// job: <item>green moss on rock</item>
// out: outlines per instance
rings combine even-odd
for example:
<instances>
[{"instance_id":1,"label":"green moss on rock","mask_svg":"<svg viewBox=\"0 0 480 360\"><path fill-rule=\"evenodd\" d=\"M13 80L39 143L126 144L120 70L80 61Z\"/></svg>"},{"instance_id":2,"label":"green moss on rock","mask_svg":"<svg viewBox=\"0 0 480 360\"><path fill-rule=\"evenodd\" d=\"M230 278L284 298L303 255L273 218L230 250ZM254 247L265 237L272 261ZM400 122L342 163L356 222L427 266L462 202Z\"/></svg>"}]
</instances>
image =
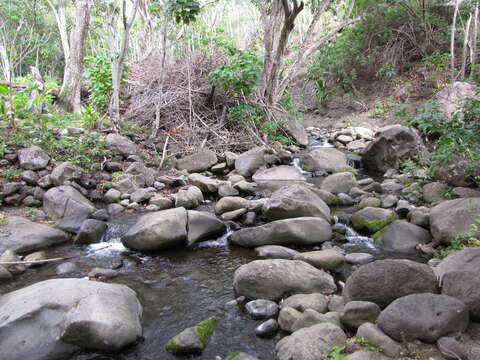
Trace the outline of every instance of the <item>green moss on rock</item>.
<instances>
[{"instance_id":1,"label":"green moss on rock","mask_svg":"<svg viewBox=\"0 0 480 360\"><path fill-rule=\"evenodd\" d=\"M237 357L243 352L240 351L235 351L231 353L224 359L227 360L233 360Z\"/></svg>"},{"instance_id":2,"label":"green moss on rock","mask_svg":"<svg viewBox=\"0 0 480 360\"><path fill-rule=\"evenodd\" d=\"M208 319L198 323L195 327L196 333L197 333L200 340L205 347L210 337L213 333L217 326L218 321L215 317L211 317Z\"/></svg>"},{"instance_id":3,"label":"green moss on rock","mask_svg":"<svg viewBox=\"0 0 480 360\"><path fill-rule=\"evenodd\" d=\"M372 220L365 219L364 217L356 215L352 215L351 220L352 225L357 229L362 230L366 230L370 233L373 234L379 231L394 221L398 219L398 215L395 213L393 213L384 219Z\"/></svg>"},{"instance_id":4,"label":"green moss on rock","mask_svg":"<svg viewBox=\"0 0 480 360\"><path fill-rule=\"evenodd\" d=\"M351 173L356 176L358 176L358 171L354 168L350 166L342 166L344 167L339 167L335 168L334 173L350 172Z\"/></svg>"}]
</instances>

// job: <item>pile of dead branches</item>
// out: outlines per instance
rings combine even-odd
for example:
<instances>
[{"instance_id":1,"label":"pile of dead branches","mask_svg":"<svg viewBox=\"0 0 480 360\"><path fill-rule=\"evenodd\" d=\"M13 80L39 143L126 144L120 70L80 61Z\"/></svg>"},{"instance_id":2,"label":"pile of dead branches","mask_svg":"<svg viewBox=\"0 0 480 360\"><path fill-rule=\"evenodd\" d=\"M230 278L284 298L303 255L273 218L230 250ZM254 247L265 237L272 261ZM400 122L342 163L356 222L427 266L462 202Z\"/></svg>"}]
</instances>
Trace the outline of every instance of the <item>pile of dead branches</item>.
<instances>
[{"instance_id":1,"label":"pile of dead branches","mask_svg":"<svg viewBox=\"0 0 480 360\"><path fill-rule=\"evenodd\" d=\"M242 151L251 147L254 142L245 129L228 121L227 114L228 107L233 105L232 100L219 91L212 92L212 87L208 82L207 77L210 71L223 62L222 58L202 54L177 60L173 63L166 65L164 79L161 75L162 62L160 58L152 57L129 65L130 70L122 95L124 104L123 117L142 125L151 125L153 129L157 119L159 127L158 137L163 139L168 138L171 144L176 144L179 149L186 153L190 153L202 148L208 148L220 153L226 150Z\"/></svg>"}]
</instances>

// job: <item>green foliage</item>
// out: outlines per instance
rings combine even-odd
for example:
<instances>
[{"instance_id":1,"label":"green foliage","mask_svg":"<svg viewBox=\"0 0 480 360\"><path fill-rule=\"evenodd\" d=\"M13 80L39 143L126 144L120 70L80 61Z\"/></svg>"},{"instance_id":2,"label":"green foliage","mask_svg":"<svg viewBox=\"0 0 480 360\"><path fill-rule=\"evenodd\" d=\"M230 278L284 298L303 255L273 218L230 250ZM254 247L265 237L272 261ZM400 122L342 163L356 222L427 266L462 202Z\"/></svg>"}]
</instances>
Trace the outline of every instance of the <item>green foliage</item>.
<instances>
[{"instance_id":1,"label":"green foliage","mask_svg":"<svg viewBox=\"0 0 480 360\"><path fill-rule=\"evenodd\" d=\"M345 360L346 358L346 357L342 352L345 348L345 346L342 346L338 347L334 347L330 353L330 354L323 358L322 360Z\"/></svg>"},{"instance_id":2,"label":"green foliage","mask_svg":"<svg viewBox=\"0 0 480 360\"><path fill-rule=\"evenodd\" d=\"M408 121L408 125L418 128L422 134L435 139L434 146L431 158L431 168L434 172L441 167L450 163L455 159L462 158L469 161L470 167L466 171L470 176L478 175L478 170L480 167L480 98L467 98L462 109L454 114L449 118L440 111L437 104L433 102L428 103L419 109L414 117Z\"/></svg>"},{"instance_id":3,"label":"green foliage","mask_svg":"<svg viewBox=\"0 0 480 360\"><path fill-rule=\"evenodd\" d=\"M385 63L387 64L382 65L380 69L375 73L376 77L386 80L390 79L396 76L397 75L397 71L393 66L393 65L389 63Z\"/></svg>"},{"instance_id":4,"label":"green foliage","mask_svg":"<svg viewBox=\"0 0 480 360\"><path fill-rule=\"evenodd\" d=\"M238 51L235 45L234 38L226 31L224 27L220 26L211 27L206 24L202 23L199 20L187 29L184 38L196 50L206 54L217 54L223 51L226 55L231 56L235 55Z\"/></svg>"},{"instance_id":5,"label":"green foliage","mask_svg":"<svg viewBox=\"0 0 480 360\"><path fill-rule=\"evenodd\" d=\"M87 56L84 60L86 68L84 75L90 88L89 101L93 111L102 114L107 112L109 101L112 91L112 83L110 63L108 56L104 53L100 53L95 56ZM122 75L126 78L126 72Z\"/></svg>"},{"instance_id":6,"label":"green foliage","mask_svg":"<svg viewBox=\"0 0 480 360\"><path fill-rule=\"evenodd\" d=\"M379 347L377 347L369 343L367 339L363 338L357 338L355 342L365 350L375 352L380 352L382 349Z\"/></svg>"},{"instance_id":7,"label":"green foliage","mask_svg":"<svg viewBox=\"0 0 480 360\"><path fill-rule=\"evenodd\" d=\"M266 134L268 139L272 141L279 141L282 145L287 146L294 145L295 141L286 135L282 128L282 124L277 121L273 120L268 120L270 121L263 122L260 127L260 131L265 134Z\"/></svg>"},{"instance_id":8,"label":"green foliage","mask_svg":"<svg viewBox=\"0 0 480 360\"><path fill-rule=\"evenodd\" d=\"M261 108L249 104L241 103L233 107L229 108L228 112L228 116L231 121L240 125L246 126L252 122L256 124L260 124L265 117L265 114Z\"/></svg>"},{"instance_id":9,"label":"green foliage","mask_svg":"<svg viewBox=\"0 0 480 360\"><path fill-rule=\"evenodd\" d=\"M9 168L4 168L0 170L0 176L9 181L14 180L20 178L22 171L21 169L14 167L7 167Z\"/></svg>"},{"instance_id":10,"label":"green foliage","mask_svg":"<svg viewBox=\"0 0 480 360\"><path fill-rule=\"evenodd\" d=\"M220 65L211 71L208 76L208 80L212 85L222 89L230 96L248 96L252 94L260 78L262 64L257 54L247 50L238 53L232 57L229 65Z\"/></svg>"},{"instance_id":11,"label":"green foliage","mask_svg":"<svg viewBox=\"0 0 480 360\"><path fill-rule=\"evenodd\" d=\"M194 21L200 12L201 8L200 7L200 3L196 0L168 0L167 7L168 11L175 19L177 23L189 24Z\"/></svg>"},{"instance_id":12,"label":"green foliage","mask_svg":"<svg viewBox=\"0 0 480 360\"><path fill-rule=\"evenodd\" d=\"M303 113L299 110L300 104L300 102L292 95L287 91L283 94L283 95L280 101L280 103L281 107L287 111L287 112L298 120L301 120L303 123Z\"/></svg>"},{"instance_id":13,"label":"green foliage","mask_svg":"<svg viewBox=\"0 0 480 360\"><path fill-rule=\"evenodd\" d=\"M436 71L442 71L448 68L450 60L450 53L443 53L439 51L435 51L432 55L424 57L422 61L422 62L428 69Z\"/></svg>"}]
</instances>

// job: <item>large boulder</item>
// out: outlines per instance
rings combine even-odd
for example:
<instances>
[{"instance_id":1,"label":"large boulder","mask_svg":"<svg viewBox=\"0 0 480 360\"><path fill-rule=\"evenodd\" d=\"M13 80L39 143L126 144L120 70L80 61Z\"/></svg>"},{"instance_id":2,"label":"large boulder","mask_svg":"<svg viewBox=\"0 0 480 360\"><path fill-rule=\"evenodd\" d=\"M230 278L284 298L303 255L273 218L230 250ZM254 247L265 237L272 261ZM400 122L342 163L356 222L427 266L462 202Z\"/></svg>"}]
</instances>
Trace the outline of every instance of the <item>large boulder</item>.
<instances>
[{"instance_id":1,"label":"large boulder","mask_svg":"<svg viewBox=\"0 0 480 360\"><path fill-rule=\"evenodd\" d=\"M255 253L259 258L274 259L291 259L298 254L298 251L286 247L275 245L266 245L255 248Z\"/></svg>"},{"instance_id":2,"label":"large boulder","mask_svg":"<svg viewBox=\"0 0 480 360\"><path fill-rule=\"evenodd\" d=\"M446 274L453 271L465 271L472 272L476 274L480 274L480 247L475 247L471 248L467 248L463 250L455 252L449 255L440 262L434 269L435 274L441 279Z\"/></svg>"},{"instance_id":3,"label":"large boulder","mask_svg":"<svg viewBox=\"0 0 480 360\"><path fill-rule=\"evenodd\" d=\"M461 157L456 157L447 164L438 169L435 174L435 178L448 184L454 186L461 187L465 187L476 186L475 177L480 176L480 169L477 164L471 160Z\"/></svg>"},{"instance_id":4,"label":"large boulder","mask_svg":"<svg viewBox=\"0 0 480 360\"><path fill-rule=\"evenodd\" d=\"M299 217L320 217L328 221L330 221L331 216L329 207L327 205L320 197L306 186L302 184L296 184L289 186L283 187L273 193L272 195L264 205L263 210L265 217L270 220L276 220Z\"/></svg>"},{"instance_id":5,"label":"large boulder","mask_svg":"<svg viewBox=\"0 0 480 360\"><path fill-rule=\"evenodd\" d=\"M203 175L197 173L193 173L188 176L188 179L189 183L199 188L202 192L207 193L216 193L218 190L220 185L219 181Z\"/></svg>"},{"instance_id":6,"label":"large boulder","mask_svg":"<svg viewBox=\"0 0 480 360\"><path fill-rule=\"evenodd\" d=\"M175 167L180 170L185 170L191 173L205 171L210 169L214 165L218 162L217 156L214 151L208 150L201 150L191 155L187 156L180 159L176 160Z\"/></svg>"},{"instance_id":7,"label":"large boulder","mask_svg":"<svg viewBox=\"0 0 480 360\"><path fill-rule=\"evenodd\" d=\"M55 186L59 186L71 181L76 181L80 179L83 173L82 169L68 162L63 162L55 167L50 175L52 181Z\"/></svg>"},{"instance_id":8,"label":"large boulder","mask_svg":"<svg viewBox=\"0 0 480 360\"><path fill-rule=\"evenodd\" d=\"M336 270L344 264L345 260L345 256L336 248L327 249L315 251L303 252L298 254L293 258L296 260L300 260L306 262L315 267L326 270Z\"/></svg>"},{"instance_id":9,"label":"large boulder","mask_svg":"<svg viewBox=\"0 0 480 360\"><path fill-rule=\"evenodd\" d=\"M131 249L139 251L156 251L186 245L187 235L187 210L181 207L180 208L170 209L151 213L143 215L124 235L121 240L124 245Z\"/></svg>"},{"instance_id":10,"label":"large boulder","mask_svg":"<svg viewBox=\"0 0 480 360\"><path fill-rule=\"evenodd\" d=\"M237 173L243 176L248 177L252 176L257 170L265 164L264 157L266 153L266 148L257 147L248 151L237 156L235 163L235 169Z\"/></svg>"},{"instance_id":11,"label":"large boulder","mask_svg":"<svg viewBox=\"0 0 480 360\"><path fill-rule=\"evenodd\" d=\"M315 171L334 172L336 169L344 167L348 165L347 159L346 155L342 152L334 148L320 148L311 151L301 159L301 165L303 169L314 172Z\"/></svg>"},{"instance_id":12,"label":"large boulder","mask_svg":"<svg viewBox=\"0 0 480 360\"><path fill-rule=\"evenodd\" d=\"M358 230L362 230L367 232L373 234L382 229L397 219L398 215L393 211L381 208L370 207L366 207L356 212L351 216L350 220L354 228Z\"/></svg>"},{"instance_id":13,"label":"large boulder","mask_svg":"<svg viewBox=\"0 0 480 360\"><path fill-rule=\"evenodd\" d=\"M305 294L314 293L331 294L337 290L333 277L329 274L310 265L302 261L275 259L273 260L256 260L241 266L234 272L234 288L237 294L242 295L250 299L264 299L277 300L292 294Z\"/></svg>"},{"instance_id":14,"label":"large boulder","mask_svg":"<svg viewBox=\"0 0 480 360\"><path fill-rule=\"evenodd\" d=\"M214 236L218 236L225 232L226 226L223 222L218 219L213 215L209 213L191 210L188 210L187 213L188 219L187 226L188 230L187 239L187 245L191 245L196 243L200 241L208 239Z\"/></svg>"},{"instance_id":15,"label":"large boulder","mask_svg":"<svg viewBox=\"0 0 480 360\"><path fill-rule=\"evenodd\" d=\"M3 360L46 360L68 358L80 349L88 349L102 351L117 351L134 342L142 336L141 320L142 308L134 291L124 285L110 284L79 279L51 279L6 294L0 297L0 347Z\"/></svg>"},{"instance_id":16,"label":"large boulder","mask_svg":"<svg viewBox=\"0 0 480 360\"><path fill-rule=\"evenodd\" d=\"M413 129L400 125L392 125L381 129L373 141L364 150L362 159L364 166L372 170L381 171L386 171L391 168L398 169L403 161L415 156L423 148L423 144L419 135Z\"/></svg>"},{"instance_id":17,"label":"large boulder","mask_svg":"<svg viewBox=\"0 0 480 360\"><path fill-rule=\"evenodd\" d=\"M291 335L284 338L278 342L275 348L276 352L276 358L279 360L318 360L327 357L334 348L344 346L346 342L346 335L340 327L328 323L324 323L301 329L295 332Z\"/></svg>"},{"instance_id":18,"label":"large boulder","mask_svg":"<svg viewBox=\"0 0 480 360\"><path fill-rule=\"evenodd\" d=\"M393 253L414 254L417 252L416 247L420 244L425 244L430 242L432 238L430 232L421 227L406 221L400 220L396 220L381 230L375 237L376 242L378 246L387 251Z\"/></svg>"},{"instance_id":19,"label":"large boulder","mask_svg":"<svg viewBox=\"0 0 480 360\"><path fill-rule=\"evenodd\" d=\"M477 89L476 84L465 82L456 81L446 86L436 95L436 99L439 105L440 110L447 116L449 117L461 108L468 97L475 97Z\"/></svg>"},{"instance_id":20,"label":"large boulder","mask_svg":"<svg viewBox=\"0 0 480 360\"><path fill-rule=\"evenodd\" d=\"M285 307L290 307L295 309L298 311L303 312L309 309L314 310L319 313L323 313L327 311L328 307L328 299L325 295L312 293L313 294L299 294L293 295L284 300L281 305L283 309Z\"/></svg>"},{"instance_id":21,"label":"large boulder","mask_svg":"<svg viewBox=\"0 0 480 360\"><path fill-rule=\"evenodd\" d=\"M456 298L464 302L467 306L472 317L476 320L480 320L480 279L477 273L470 271L450 271L443 276L441 284L442 288L442 294Z\"/></svg>"},{"instance_id":22,"label":"large boulder","mask_svg":"<svg viewBox=\"0 0 480 360\"><path fill-rule=\"evenodd\" d=\"M353 187L357 186L357 182L355 176L350 172L341 172L337 173L327 176L323 181L321 187L324 190L330 192L334 194L344 193L348 193Z\"/></svg>"},{"instance_id":23,"label":"large boulder","mask_svg":"<svg viewBox=\"0 0 480 360\"><path fill-rule=\"evenodd\" d=\"M43 201L43 211L53 220L59 221L62 225L63 229L73 232L77 232L84 220L88 218L96 209L94 205L84 196L77 190L71 186L67 185L62 185L62 186L51 188L44 194Z\"/></svg>"},{"instance_id":24,"label":"large boulder","mask_svg":"<svg viewBox=\"0 0 480 360\"><path fill-rule=\"evenodd\" d=\"M47 167L50 160L50 156L44 151L40 148L36 146L31 146L31 147L24 149L18 151L18 158L19 164L22 169L29 170L41 170Z\"/></svg>"},{"instance_id":25,"label":"large boulder","mask_svg":"<svg viewBox=\"0 0 480 360\"><path fill-rule=\"evenodd\" d=\"M261 189L276 190L283 186L297 184L301 184L306 182L306 178L301 174L299 170L292 166L280 165L282 166L277 166L266 169L261 169L256 172L255 173L252 178L254 182L258 184Z\"/></svg>"},{"instance_id":26,"label":"large boulder","mask_svg":"<svg viewBox=\"0 0 480 360\"><path fill-rule=\"evenodd\" d=\"M241 209L245 209L249 207L250 201L244 198L237 196L228 196L222 198L216 203L215 208L215 212L217 215L221 215L225 213Z\"/></svg>"},{"instance_id":27,"label":"large boulder","mask_svg":"<svg viewBox=\"0 0 480 360\"><path fill-rule=\"evenodd\" d=\"M8 249L12 250L18 253L22 253L34 251L43 248L65 242L69 240L69 235L66 233L60 230L52 228L44 224L35 223L21 217L13 216L11 217L7 217L5 223L0 226L0 253L1 253Z\"/></svg>"},{"instance_id":28,"label":"large boulder","mask_svg":"<svg viewBox=\"0 0 480 360\"><path fill-rule=\"evenodd\" d=\"M430 222L431 232L435 241L440 243L449 244L452 240L458 236L466 235L472 231L472 224L475 224L475 219L480 213L480 198L464 198L452 200L444 201L431 209L430 214Z\"/></svg>"},{"instance_id":29,"label":"large boulder","mask_svg":"<svg viewBox=\"0 0 480 360\"><path fill-rule=\"evenodd\" d=\"M136 144L127 138L123 136L115 134L110 134L106 136L106 140L110 148L111 149L127 157L131 155L137 154L138 150Z\"/></svg>"},{"instance_id":30,"label":"large boulder","mask_svg":"<svg viewBox=\"0 0 480 360\"><path fill-rule=\"evenodd\" d=\"M437 279L431 268L427 265L408 260L378 260L371 263L364 265L359 268L349 276L345 284L343 295L346 302L351 301L367 301L374 302L382 308L387 306L396 299L408 295L418 293L439 293Z\"/></svg>"},{"instance_id":31,"label":"large boulder","mask_svg":"<svg viewBox=\"0 0 480 360\"><path fill-rule=\"evenodd\" d=\"M308 217L295 218L275 221L260 226L240 229L231 235L230 240L233 244L245 247L257 247L265 245L287 245L291 244L298 245L313 245L321 243L331 239L332 233L330 224L322 218Z\"/></svg>"},{"instance_id":32,"label":"large boulder","mask_svg":"<svg viewBox=\"0 0 480 360\"><path fill-rule=\"evenodd\" d=\"M433 294L413 294L397 299L384 309L378 318L378 326L389 336L398 341L411 341L416 339L428 342L433 342L446 335L465 331L469 322L469 314L468 309L463 302L450 296Z\"/></svg>"}]
</instances>

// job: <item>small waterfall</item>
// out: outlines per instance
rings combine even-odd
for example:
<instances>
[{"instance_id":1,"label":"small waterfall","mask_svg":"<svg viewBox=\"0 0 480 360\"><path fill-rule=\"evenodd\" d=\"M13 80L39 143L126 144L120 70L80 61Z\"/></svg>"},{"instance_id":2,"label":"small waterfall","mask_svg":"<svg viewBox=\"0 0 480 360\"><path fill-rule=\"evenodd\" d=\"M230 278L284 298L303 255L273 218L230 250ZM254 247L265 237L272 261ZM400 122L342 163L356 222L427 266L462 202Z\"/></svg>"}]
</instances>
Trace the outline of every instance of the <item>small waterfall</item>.
<instances>
[{"instance_id":1,"label":"small waterfall","mask_svg":"<svg viewBox=\"0 0 480 360\"><path fill-rule=\"evenodd\" d=\"M125 252L130 251L121 243L121 238L136 221L138 219L138 215L133 216L129 216L123 217L119 220L110 222L109 221L107 230L103 236L101 242L93 244L88 245L87 251L89 256L105 256L112 255L119 252Z\"/></svg>"},{"instance_id":2,"label":"small waterfall","mask_svg":"<svg viewBox=\"0 0 480 360\"><path fill-rule=\"evenodd\" d=\"M300 165L300 158L294 158L291 165L296 169L303 175L311 175L311 173L307 171L304 170Z\"/></svg>"},{"instance_id":3,"label":"small waterfall","mask_svg":"<svg viewBox=\"0 0 480 360\"><path fill-rule=\"evenodd\" d=\"M218 248L227 247L228 245L228 239L230 236L234 231L229 227L228 226L226 233L221 236L218 238L214 240L210 240L201 242L197 244L198 249L199 248Z\"/></svg>"},{"instance_id":4,"label":"small waterfall","mask_svg":"<svg viewBox=\"0 0 480 360\"><path fill-rule=\"evenodd\" d=\"M355 246L363 246L367 248L372 250L376 250L374 242L372 238L358 234L358 232L346 223L341 222L338 217L339 216L333 215L335 225L341 227L345 229L345 236L348 241L348 244Z\"/></svg>"}]
</instances>

